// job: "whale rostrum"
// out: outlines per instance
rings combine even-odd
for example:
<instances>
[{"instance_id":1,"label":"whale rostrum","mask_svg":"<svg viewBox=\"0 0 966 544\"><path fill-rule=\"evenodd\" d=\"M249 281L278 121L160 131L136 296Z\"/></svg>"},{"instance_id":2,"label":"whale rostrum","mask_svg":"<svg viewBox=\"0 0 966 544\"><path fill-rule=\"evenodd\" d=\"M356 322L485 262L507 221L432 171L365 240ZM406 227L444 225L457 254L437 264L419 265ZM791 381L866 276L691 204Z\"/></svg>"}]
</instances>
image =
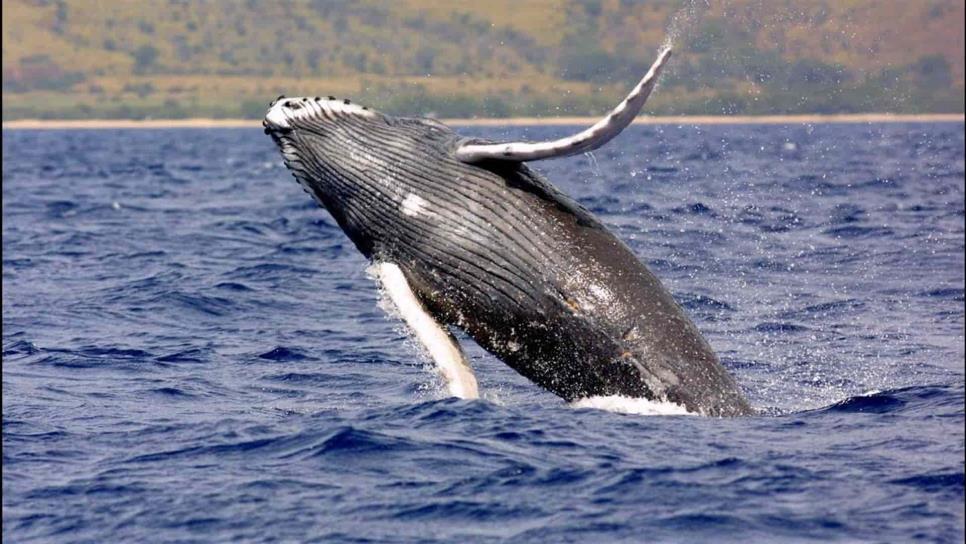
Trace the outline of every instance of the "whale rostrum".
<instances>
[{"instance_id":1,"label":"whale rostrum","mask_svg":"<svg viewBox=\"0 0 966 544\"><path fill-rule=\"evenodd\" d=\"M548 142L487 142L463 137L441 122L432 119L395 117L334 97L279 98L272 102L263 123L297 182L328 212L362 253L371 260L387 296L434 361L451 394L471 399L479 395L475 376L449 327L461 329L487 351L533 382L567 400L619 396L675 403L694 413L716 416L753 414L739 387L684 311L635 254L588 211L531 168L526 161L566 156L599 148L630 124L650 94L671 51L666 48L628 97L598 123L572 136Z\"/></svg>"}]
</instances>

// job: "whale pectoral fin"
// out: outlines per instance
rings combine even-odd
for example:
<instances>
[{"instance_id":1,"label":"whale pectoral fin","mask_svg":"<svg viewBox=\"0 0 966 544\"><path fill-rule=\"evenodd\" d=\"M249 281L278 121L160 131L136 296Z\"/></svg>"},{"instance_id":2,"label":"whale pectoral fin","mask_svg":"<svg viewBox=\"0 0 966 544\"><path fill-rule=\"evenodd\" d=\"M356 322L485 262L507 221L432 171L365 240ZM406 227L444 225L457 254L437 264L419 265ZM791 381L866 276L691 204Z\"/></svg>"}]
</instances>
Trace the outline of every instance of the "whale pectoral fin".
<instances>
[{"instance_id":1,"label":"whale pectoral fin","mask_svg":"<svg viewBox=\"0 0 966 544\"><path fill-rule=\"evenodd\" d=\"M601 147L616 136L631 123L643 106L656 84L661 71L671 52L671 48L664 48L647 73L623 101L616 106L609 114L590 127L576 134L556 140L540 142L524 142L480 143L469 141L462 144L455 151L455 159L466 163L477 163L489 160L502 161L529 161L568 156L588 152Z\"/></svg>"},{"instance_id":2,"label":"whale pectoral fin","mask_svg":"<svg viewBox=\"0 0 966 544\"><path fill-rule=\"evenodd\" d=\"M410 327L435 363L440 373L446 381L449 392L454 396L466 399L474 399L479 397L476 378L457 341L450 332L438 323L426 310L417 298L401 269L393 263L377 263L376 272L386 293L398 310L406 324Z\"/></svg>"}]
</instances>

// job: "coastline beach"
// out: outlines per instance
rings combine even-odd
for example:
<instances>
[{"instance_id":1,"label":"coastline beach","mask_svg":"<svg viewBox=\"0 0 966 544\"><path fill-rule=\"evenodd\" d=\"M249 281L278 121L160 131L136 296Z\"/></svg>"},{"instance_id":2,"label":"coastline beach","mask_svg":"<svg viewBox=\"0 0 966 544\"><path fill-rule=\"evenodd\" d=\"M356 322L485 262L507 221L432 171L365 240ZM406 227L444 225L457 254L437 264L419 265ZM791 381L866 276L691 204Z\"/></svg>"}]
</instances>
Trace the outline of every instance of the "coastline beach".
<instances>
[{"instance_id":1,"label":"coastline beach","mask_svg":"<svg viewBox=\"0 0 966 544\"><path fill-rule=\"evenodd\" d=\"M963 113L919 114L866 113L862 114L808 114L800 115L728 116L643 116L636 119L633 124L666 125L787 124L868 123L965 122L966 117ZM261 120L247 119L188 118L184 119L93 119L59 120L26 119L2 121L3 130L34 129L100 129L175 128L256 128L260 126ZM589 125L598 121L599 117L545 117L481 118L441 119L444 123L454 126L550 126Z\"/></svg>"}]
</instances>

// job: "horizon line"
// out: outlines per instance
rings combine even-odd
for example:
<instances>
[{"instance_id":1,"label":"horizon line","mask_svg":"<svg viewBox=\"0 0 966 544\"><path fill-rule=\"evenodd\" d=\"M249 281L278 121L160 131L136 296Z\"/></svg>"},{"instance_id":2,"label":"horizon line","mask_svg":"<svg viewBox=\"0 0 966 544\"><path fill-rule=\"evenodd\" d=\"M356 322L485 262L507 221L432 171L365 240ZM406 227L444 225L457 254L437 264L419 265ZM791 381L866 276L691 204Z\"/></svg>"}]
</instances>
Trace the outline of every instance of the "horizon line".
<instances>
[{"instance_id":1,"label":"horizon line","mask_svg":"<svg viewBox=\"0 0 966 544\"><path fill-rule=\"evenodd\" d=\"M873 123L902 122L966 122L966 113L899 114L889 113L858 113L850 114L706 115L656 116L643 116L634 120L632 124L655 125L764 124ZM219 118L194 117L177 119L24 119L2 121L2 130L31 129L113 129L136 128L257 128L261 126L261 119ZM438 120L454 126L553 126L588 125L596 122L601 118L590 116L562 116L564 117L446 118Z\"/></svg>"}]
</instances>

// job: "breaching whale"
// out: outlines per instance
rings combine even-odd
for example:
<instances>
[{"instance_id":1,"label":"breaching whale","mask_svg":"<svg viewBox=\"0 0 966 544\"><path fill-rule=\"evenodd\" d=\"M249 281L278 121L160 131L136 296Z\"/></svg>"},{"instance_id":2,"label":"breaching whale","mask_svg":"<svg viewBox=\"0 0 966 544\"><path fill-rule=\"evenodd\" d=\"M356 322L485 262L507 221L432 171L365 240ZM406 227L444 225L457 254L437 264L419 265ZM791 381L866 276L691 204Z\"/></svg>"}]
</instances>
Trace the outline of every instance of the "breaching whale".
<instances>
[{"instance_id":1,"label":"breaching whale","mask_svg":"<svg viewBox=\"0 0 966 544\"><path fill-rule=\"evenodd\" d=\"M753 413L738 387L694 325L655 276L599 220L525 164L529 161L562 157L598 149L630 124L649 96L671 51L665 49L631 93L602 120L575 135L548 142L494 142L462 137L447 126L433 119L393 117L335 97L278 98L271 104L263 123L297 181L336 221L361 252L372 261L388 295L436 363L454 395L467 398L478 396L476 379L449 327L458 327L517 372L568 401L591 397L617 395L676 403L692 412L715 416L733 416Z\"/></svg>"}]
</instances>

